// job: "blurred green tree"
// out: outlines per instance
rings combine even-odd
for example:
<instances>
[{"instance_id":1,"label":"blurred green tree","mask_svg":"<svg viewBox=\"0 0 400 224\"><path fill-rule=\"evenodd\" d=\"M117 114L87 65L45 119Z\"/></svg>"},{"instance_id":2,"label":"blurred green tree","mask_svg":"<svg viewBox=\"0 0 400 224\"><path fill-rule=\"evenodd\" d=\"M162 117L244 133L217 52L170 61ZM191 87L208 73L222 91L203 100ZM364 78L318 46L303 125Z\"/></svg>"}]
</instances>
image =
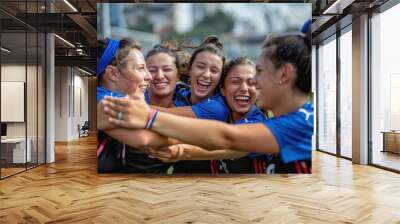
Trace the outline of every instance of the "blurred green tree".
<instances>
[{"instance_id":1,"label":"blurred green tree","mask_svg":"<svg viewBox=\"0 0 400 224\"><path fill-rule=\"evenodd\" d=\"M194 36L198 38L203 39L207 36L211 34L217 34L215 35L231 32L234 26L234 19L232 15L224 13L223 11L219 10L218 10L213 14L207 15L200 21L196 24L195 24L193 29L184 35L187 36Z\"/></svg>"},{"instance_id":2,"label":"blurred green tree","mask_svg":"<svg viewBox=\"0 0 400 224\"><path fill-rule=\"evenodd\" d=\"M149 20L147 16L140 16L139 19L140 22L134 25L128 24L128 28L131 29L146 32L152 33L153 31L153 25L151 21Z\"/></svg>"}]
</instances>

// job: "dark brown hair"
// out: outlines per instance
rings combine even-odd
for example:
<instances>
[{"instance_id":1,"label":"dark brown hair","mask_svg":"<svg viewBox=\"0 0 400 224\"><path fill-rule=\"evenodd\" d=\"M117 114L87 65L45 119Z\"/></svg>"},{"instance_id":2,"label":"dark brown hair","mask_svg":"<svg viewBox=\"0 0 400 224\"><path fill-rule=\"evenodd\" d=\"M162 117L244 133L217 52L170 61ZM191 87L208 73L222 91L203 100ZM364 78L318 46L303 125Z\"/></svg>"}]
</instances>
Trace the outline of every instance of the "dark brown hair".
<instances>
[{"instance_id":1,"label":"dark brown hair","mask_svg":"<svg viewBox=\"0 0 400 224\"><path fill-rule=\"evenodd\" d=\"M295 35L287 35L276 37L271 38L267 40L263 46L264 56L271 60L276 68L280 68L283 64L287 63L291 63L295 67L297 75L294 87L298 89L304 93L310 93L311 89L311 42L308 37L302 34Z\"/></svg>"},{"instance_id":2,"label":"dark brown hair","mask_svg":"<svg viewBox=\"0 0 400 224\"><path fill-rule=\"evenodd\" d=\"M237 57L230 60L225 64L222 72L221 77L219 84L220 89L221 88L224 87L224 83L229 73L235 66L240 65L249 65L253 67L255 70L255 63L246 57Z\"/></svg>"},{"instance_id":3,"label":"dark brown hair","mask_svg":"<svg viewBox=\"0 0 400 224\"><path fill-rule=\"evenodd\" d=\"M125 59L129 54L132 49L142 50L141 49L140 43L136 41L128 38L125 38L120 40L119 47L111 63L109 64L116 66L120 68L126 67L126 63ZM108 37L107 39L102 39L98 40L98 60L101 57L107 46L109 41ZM101 73L98 77L98 83L100 83L102 77Z\"/></svg>"},{"instance_id":4,"label":"dark brown hair","mask_svg":"<svg viewBox=\"0 0 400 224\"><path fill-rule=\"evenodd\" d=\"M188 67L189 69L192 65L197 55L198 54L202 52L209 52L216 55L220 57L224 66L225 61L225 57L223 48L223 44L220 41L217 36L211 35L206 38L200 46L196 48L196 49L191 56Z\"/></svg>"}]
</instances>

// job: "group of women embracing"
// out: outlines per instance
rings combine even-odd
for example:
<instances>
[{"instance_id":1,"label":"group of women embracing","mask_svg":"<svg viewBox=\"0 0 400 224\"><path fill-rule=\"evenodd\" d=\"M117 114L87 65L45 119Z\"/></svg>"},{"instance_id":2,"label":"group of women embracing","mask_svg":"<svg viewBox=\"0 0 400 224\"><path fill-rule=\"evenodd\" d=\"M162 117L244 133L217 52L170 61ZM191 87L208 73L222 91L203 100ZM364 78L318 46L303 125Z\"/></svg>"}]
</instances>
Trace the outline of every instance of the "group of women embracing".
<instances>
[{"instance_id":1,"label":"group of women embracing","mask_svg":"<svg viewBox=\"0 0 400 224\"><path fill-rule=\"evenodd\" d=\"M115 40L109 39L99 41L99 58L97 73L99 86L97 91L98 111L98 140L97 155L99 172L161 173L188 174L198 173L213 174L238 173L311 173L311 146L313 131L313 105L309 102L311 89L311 41L307 32L273 37L265 41L255 63L244 56L225 59L223 44L216 36L210 36L201 44L190 51L180 46L164 43L157 45L143 56L140 46L137 42L129 39ZM181 82L184 76L190 77L188 83Z\"/></svg>"}]
</instances>

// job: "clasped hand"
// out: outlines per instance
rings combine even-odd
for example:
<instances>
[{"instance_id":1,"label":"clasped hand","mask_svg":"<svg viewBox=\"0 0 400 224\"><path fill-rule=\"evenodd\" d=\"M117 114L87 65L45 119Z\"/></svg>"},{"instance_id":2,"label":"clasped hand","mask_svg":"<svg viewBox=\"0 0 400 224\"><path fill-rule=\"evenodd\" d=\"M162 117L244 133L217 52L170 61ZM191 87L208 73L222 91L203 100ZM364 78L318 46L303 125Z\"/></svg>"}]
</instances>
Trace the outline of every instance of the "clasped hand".
<instances>
[{"instance_id":1,"label":"clasped hand","mask_svg":"<svg viewBox=\"0 0 400 224\"><path fill-rule=\"evenodd\" d=\"M113 125L120 127L133 129L137 129L144 128L146 124L150 111L150 108L144 100L143 94L139 95L135 94L121 98L117 98L106 96L102 102L104 113L108 115L108 122Z\"/></svg>"}]
</instances>

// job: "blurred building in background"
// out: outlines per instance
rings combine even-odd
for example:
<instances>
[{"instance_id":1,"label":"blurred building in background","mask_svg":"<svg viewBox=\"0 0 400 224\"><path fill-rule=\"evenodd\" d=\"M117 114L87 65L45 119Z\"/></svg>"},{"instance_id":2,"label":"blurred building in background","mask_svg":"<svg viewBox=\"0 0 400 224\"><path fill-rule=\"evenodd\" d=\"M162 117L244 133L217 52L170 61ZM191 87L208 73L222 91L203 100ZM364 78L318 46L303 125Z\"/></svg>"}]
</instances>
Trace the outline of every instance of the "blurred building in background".
<instances>
[{"instance_id":1,"label":"blurred building in background","mask_svg":"<svg viewBox=\"0 0 400 224\"><path fill-rule=\"evenodd\" d=\"M205 37L211 34L218 35L222 40L228 57L244 55L252 59L256 58L262 43L269 34L290 32L299 30L303 23L311 13L311 4L298 3L300 4L276 3L272 4L262 3L249 4L225 3L169 3L147 4L121 3L98 4L98 38L111 37L118 38L129 37L138 40L142 45L145 52L155 45L165 40L189 41L195 45L199 44Z\"/></svg>"}]
</instances>

